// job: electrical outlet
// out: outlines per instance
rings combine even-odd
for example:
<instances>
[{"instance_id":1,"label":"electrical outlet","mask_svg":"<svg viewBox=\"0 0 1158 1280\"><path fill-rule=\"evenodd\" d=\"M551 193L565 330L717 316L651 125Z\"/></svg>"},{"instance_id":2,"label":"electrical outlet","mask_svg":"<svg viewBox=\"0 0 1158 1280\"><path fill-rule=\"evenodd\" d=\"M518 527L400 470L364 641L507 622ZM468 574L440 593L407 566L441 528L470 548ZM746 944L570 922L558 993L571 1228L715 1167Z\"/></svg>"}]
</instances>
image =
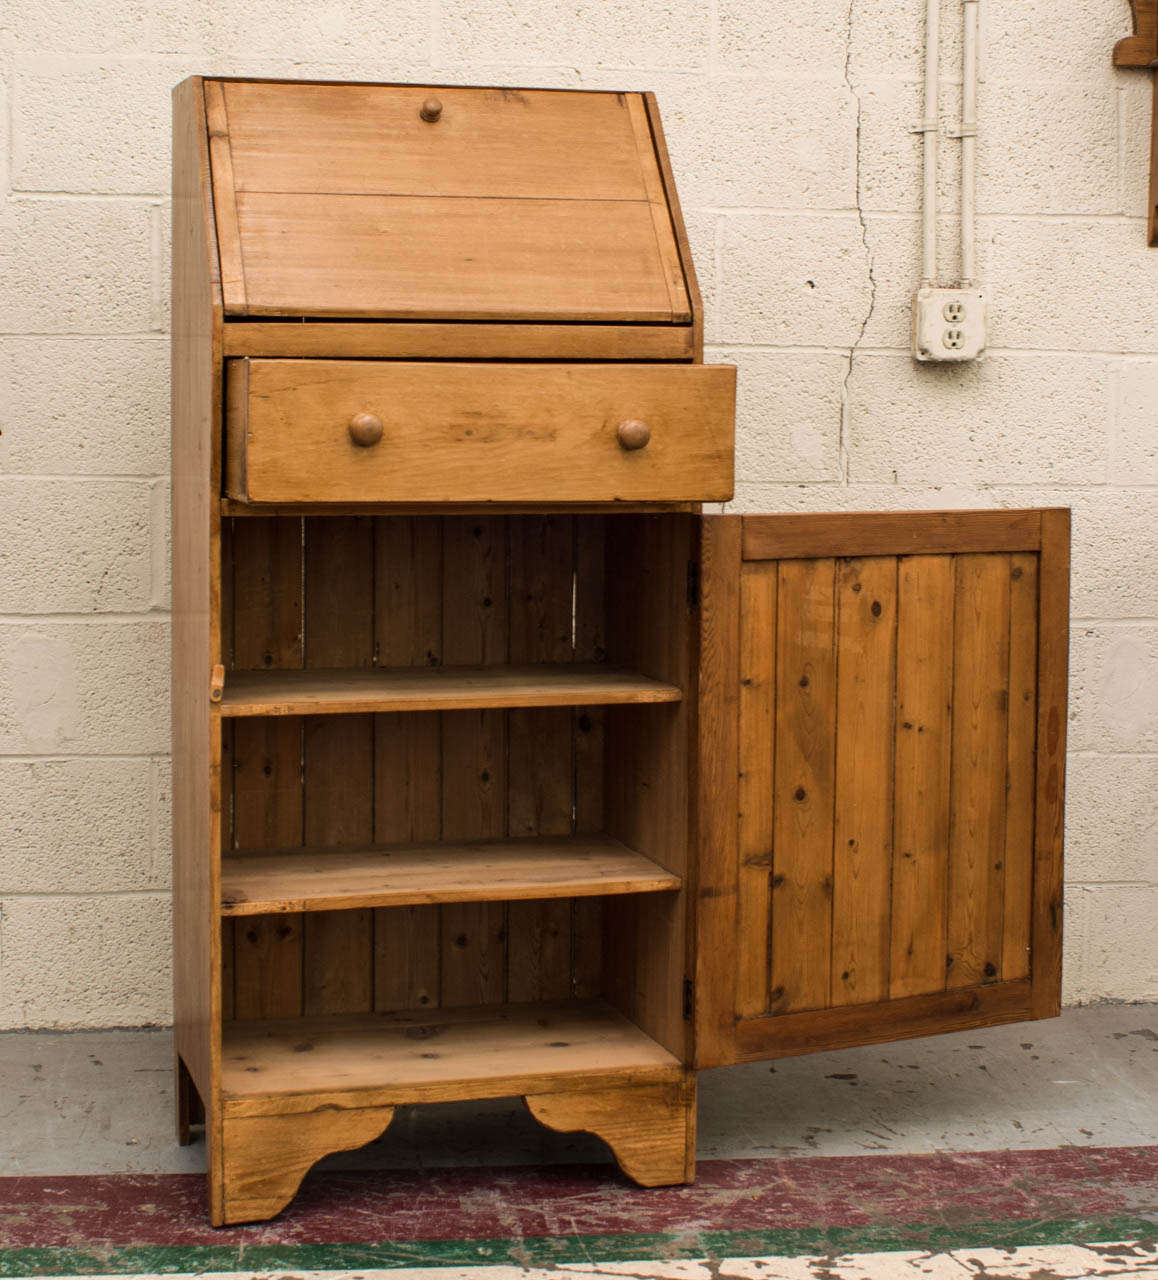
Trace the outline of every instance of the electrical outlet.
<instances>
[{"instance_id":1,"label":"electrical outlet","mask_svg":"<svg viewBox=\"0 0 1158 1280\"><path fill-rule=\"evenodd\" d=\"M922 286L914 296L913 306L912 348L914 359L923 362L957 362L978 360L984 356L987 338L986 306L983 294L975 288L945 288Z\"/></svg>"}]
</instances>

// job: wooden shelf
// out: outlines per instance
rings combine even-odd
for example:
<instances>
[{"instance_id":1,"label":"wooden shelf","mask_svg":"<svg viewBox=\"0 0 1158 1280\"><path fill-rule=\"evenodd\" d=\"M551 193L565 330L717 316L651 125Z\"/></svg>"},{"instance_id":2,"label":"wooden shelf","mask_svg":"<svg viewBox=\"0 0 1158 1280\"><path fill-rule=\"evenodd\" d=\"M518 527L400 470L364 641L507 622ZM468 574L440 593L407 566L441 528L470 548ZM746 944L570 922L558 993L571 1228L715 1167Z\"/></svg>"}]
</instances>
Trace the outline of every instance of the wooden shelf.
<instances>
[{"instance_id":1,"label":"wooden shelf","mask_svg":"<svg viewBox=\"0 0 1158 1280\"><path fill-rule=\"evenodd\" d=\"M679 890L681 878L608 836L584 836L484 841L457 844L433 843L346 850L289 850L226 856L222 864L222 914L233 916L453 902L562 898Z\"/></svg>"},{"instance_id":2,"label":"wooden shelf","mask_svg":"<svg viewBox=\"0 0 1158 1280\"><path fill-rule=\"evenodd\" d=\"M563 706L678 702L683 696L678 687L632 671L600 665L572 664L528 666L438 667L288 670L229 673L219 705L222 714L229 717Z\"/></svg>"},{"instance_id":3,"label":"wooden shelf","mask_svg":"<svg viewBox=\"0 0 1158 1280\"><path fill-rule=\"evenodd\" d=\"M236 1115L315 1110L328 1104L366 1107L421 1102L548 1093L570 1087L596 1088L677 1081L683 1071L677 1059L606 1003L577 1001L379 1014L348 1015L225 1024L221 1081L228 1114Z\"/></svg>"},{"instance_id":4,"label":"wooden shelf","mask_svg":"<svg viewBox=\"0 0 1158 1280\"><path fill-rule=\"evenodd\" d=\"M659 501L637 502L610 499L604 502L570 503L482 502L438 503L438 513L445 515L523 515L642 514L673 513L700 514L702 503L683 501ZM262 518L279 517L330 517L347 515L398 516L431 514L431 504L408 502L331 502L257 503L224 497L219 500L220 514L224 517ZM350 323L336 320L335 324L344 325Z\"/></svg>"}]
</instances>

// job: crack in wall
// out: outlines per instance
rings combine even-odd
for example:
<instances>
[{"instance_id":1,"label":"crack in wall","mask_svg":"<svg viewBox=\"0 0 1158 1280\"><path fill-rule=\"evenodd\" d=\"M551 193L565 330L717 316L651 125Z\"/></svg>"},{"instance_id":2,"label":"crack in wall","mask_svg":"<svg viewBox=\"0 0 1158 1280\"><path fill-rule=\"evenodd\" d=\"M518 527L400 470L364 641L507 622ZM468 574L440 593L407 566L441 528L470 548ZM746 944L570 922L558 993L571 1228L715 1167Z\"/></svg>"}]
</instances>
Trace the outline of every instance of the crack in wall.
<instances>
[{"instance_id":1,"label":"crack in wall","mask_svg":"<svg viewBox=\"0 0 1158 1280\"><path fill-rule=\"evenodd\" d=\"M848 359L841 385L838 454L841 483L846 486L849 482L849 390L856 352L860 348L875 310L878 283L875 274L874 254L869 243L867 224L862 204L863 103L852 75L854 20L857 0L849 0L846 22L845 51L843 78L856 109L855 160L855 205L861 240L865 255L869 287L869 303L856 336L848 351Z\"/></svg>"}]
</instances>

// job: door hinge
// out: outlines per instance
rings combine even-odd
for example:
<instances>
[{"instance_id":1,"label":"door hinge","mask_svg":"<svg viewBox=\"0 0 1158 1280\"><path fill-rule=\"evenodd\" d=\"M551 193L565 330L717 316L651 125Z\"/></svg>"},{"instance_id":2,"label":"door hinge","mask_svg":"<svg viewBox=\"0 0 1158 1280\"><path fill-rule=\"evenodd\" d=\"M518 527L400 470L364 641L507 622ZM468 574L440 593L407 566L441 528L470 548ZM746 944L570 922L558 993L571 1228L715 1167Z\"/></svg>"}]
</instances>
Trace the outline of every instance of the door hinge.
<instances>
[{"instance_id":1,"label":"door hinge","mask_svg":"<svg viewBox=\"0 0 1158 1280\"><path fill-rule=\"evenodd\" d=\"M693 980L685 977L683 989L683 1018L687 1021L692 1021L694 1010L694 984Z\"/></svg>"},{"instance_id":2,"label":"door hinge","mask_svg":"<svg viewBox=\"0 0 1158 1280\"><path fill-rule=\"evenodd\" d=\"M698 561L689 560L687 566L687 602L690 609L698 609L700 602L700 573Z\"/></svg>"}]
</instances>

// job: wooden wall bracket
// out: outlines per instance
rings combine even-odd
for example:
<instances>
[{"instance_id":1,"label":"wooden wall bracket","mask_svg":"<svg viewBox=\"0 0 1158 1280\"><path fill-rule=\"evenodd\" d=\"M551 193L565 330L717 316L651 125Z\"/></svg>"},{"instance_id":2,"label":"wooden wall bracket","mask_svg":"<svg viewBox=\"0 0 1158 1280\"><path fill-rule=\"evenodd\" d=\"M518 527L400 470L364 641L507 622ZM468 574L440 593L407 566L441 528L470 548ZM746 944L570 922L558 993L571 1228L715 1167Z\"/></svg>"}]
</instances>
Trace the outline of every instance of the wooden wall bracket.
<instances>
[{"instance_id":1,"label":"wooden wall bracket","mask_svg":"<svg viewBox=\"0 0 1158 1280\"><path fill-rule=\"evenodd\" d=\"M1131 0L1135 33L1118 41L1114 50L1114 65L1121 67L1152 67L1158 64L1158 0Z\"/></svg>"},{"instance_id":2,"label":"wooden wall bracket","mask_svg":"<svg viewBox=\"0 0 1158 1280\"><path fill-rule=\"evenodd\" d=\"M1115 66L1125 68L1158 69L1158 0L1131 0L1134 24L1134 34L1119 41L1115 46L1113 60ZM1154 75L1154 104L1153 108L1148 228L1148 244L1158 248L1158 74Z\"/></svg>"}]
</instances>

